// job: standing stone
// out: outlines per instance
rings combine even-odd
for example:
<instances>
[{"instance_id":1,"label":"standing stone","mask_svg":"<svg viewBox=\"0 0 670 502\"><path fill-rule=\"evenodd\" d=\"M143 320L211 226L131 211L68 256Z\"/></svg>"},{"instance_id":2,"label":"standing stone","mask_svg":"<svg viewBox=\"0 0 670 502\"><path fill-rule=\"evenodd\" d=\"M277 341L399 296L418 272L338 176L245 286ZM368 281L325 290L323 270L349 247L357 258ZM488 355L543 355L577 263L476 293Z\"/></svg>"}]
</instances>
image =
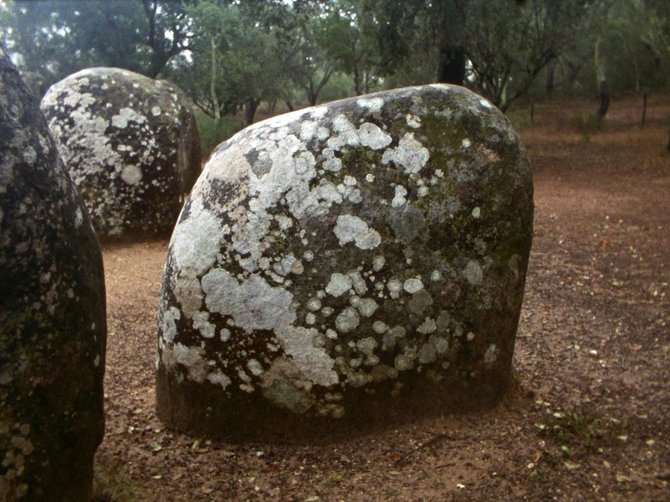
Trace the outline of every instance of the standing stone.
<instances>
[{"instance_id":1,"label":"standing stone","mask_svg":"<svg viewBox=\"0 0 670 502\"><path fill-rule=\"evenodd\" d=\"M457 86L434 85L389 91L302 110L251 126L218 147L203 171L183 209L169 247L159 311L159 359L157 375L158 416L170 426L213 436L244 436L266 431L282 433L326 432L338 424L365 423L426 408L442 409L459 398L492 400L508 383L532 234L532 179L526 152L506 117L480 96Z\"/></svg>"},{"instance_id":2,"label":"standing stone","mask_svg":"<svg viewBox=\"0 0 670 502\"><path fill-rule=\"evenodd\" d=\"M184 200L200 172L199 136L190 104L181 91L165 81L158 81L124 70L112 68L93 68L78 72L53 85L44 96L41 106L65 164L89 211L94 227L101 238L113 238L122 236L137 237L165 234L172 230Z\"/></svg>"},{"instance_id":3,"label":"standing stone","mask_svg":"<svg viewBox=\"0 0 670 502\"><path fill-rule=\"evenodd\" d=\"M101 252L86 212L60 159L38 104L11 63L4 49L0 48L0 500L61 501L90 500L92 488L94 453L103 436L103 383L106 331L104 280Z\"/></svg>"}]
</instances>

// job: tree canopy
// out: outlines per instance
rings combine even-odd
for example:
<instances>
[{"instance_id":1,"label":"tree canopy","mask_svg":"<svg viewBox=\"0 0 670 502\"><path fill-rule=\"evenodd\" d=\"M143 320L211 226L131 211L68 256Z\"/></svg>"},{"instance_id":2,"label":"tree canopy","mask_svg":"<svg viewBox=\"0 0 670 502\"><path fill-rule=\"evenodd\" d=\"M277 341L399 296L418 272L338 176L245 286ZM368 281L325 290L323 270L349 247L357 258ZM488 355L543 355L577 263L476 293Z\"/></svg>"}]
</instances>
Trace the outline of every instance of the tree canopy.
<instances>
[{"instance_id":1,"label":"tree canopy","mask_svg":"<svg viewBox=\"0 0 670 502\"><path fill-rule=\"evenodd\" d=\"M245 110L245 122L252 122L258 103L284 101L291 108L297 103L315 104L323 99L366 93L380 88L434 82L451 82L474 88L504 110L515 100L525 96L558 91L596 93L604 99L611 90L645 91L666 87L670 81L670 3L665 0L173 0L35 1L17 0L0 5L0 34L30 84L40 94L51 84L80 69L93 66L114 66L174 81L184 88L203 112L216 119Z\"/></svg>"}]
</instances>

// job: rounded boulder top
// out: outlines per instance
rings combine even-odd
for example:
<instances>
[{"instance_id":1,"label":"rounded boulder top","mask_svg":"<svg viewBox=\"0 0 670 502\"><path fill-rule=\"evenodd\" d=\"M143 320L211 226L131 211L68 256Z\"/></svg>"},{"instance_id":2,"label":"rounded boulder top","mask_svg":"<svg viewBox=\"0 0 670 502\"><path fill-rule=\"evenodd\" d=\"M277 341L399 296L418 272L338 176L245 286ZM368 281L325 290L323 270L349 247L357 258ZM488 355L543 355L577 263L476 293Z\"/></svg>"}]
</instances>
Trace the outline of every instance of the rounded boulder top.
<instances>
[{"instance_id":1,"label":"rounded boulder top","mask_svg":"<svg viewBox=\"0 0 670 502\"><path fill-rule=\"evenodd\" d=\"M204 169L182 211L170 243L159 308L159 358L157 376L157 406L159 417L171 427L211 436L256 436L261 433L298 435L378 422L394 413L403 417L423 408L445 409L458 398L493 400L508 382L532 236L533 196L531 171L525 150L506 117L482 97L458 86L431 85L394 90L335 102L279 116L249 127L218 147Z\"/></svg>"},{"instance_id":2,"label":"rounded boulder top","mask_svg":"<svg viewBox=\"0 0 670 502\"><path fill-rule=\"evenodd\" d=\"M42 99L41 107L69 173L82 196L90 214L94 227L100 238L141 237L167 233L172 230L184 200L200 172L200 152L198 131L189 101L179 89L168 82L154 80L129 71L115 68L91 68L76 73L53 85Z\"/></svg>"}]
</instances>

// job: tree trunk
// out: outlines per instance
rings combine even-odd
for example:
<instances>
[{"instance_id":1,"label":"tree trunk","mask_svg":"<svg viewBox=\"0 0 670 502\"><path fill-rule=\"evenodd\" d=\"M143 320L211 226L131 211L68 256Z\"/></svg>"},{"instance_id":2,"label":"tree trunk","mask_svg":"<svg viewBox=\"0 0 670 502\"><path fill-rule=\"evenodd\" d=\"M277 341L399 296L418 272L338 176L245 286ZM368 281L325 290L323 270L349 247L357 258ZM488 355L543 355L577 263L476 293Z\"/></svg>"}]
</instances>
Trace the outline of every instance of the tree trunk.
<instances>
[{"instance_id":1,"label":"tree trunk","mask_svg":"<svg viewBox=\"0 0 670 502\"><path fill-rule=\"evenodd\" d=\"M599 83L599 88L597 96L599 103L598 107L596 111L596 115L601 118L604 118L606 115L609 107L610 101L609 93L607 90L606 85L601 86Z\"/></svg>"},{"instance_id":2,"label":"tree trunk","mask_svg":"<svg viewBox=\"0 0 670 502\"><path fill-rule=\"evenodd\" d=\"M355 65L353 69L353 73L354 89L356 95L359 96L363 94L364 92L362 88L361 75L359 70L357 66Z\"/></svg>"},{"instance_id":3,"label":"tree trunk","mask_svg":"<svg viewBox=\"0 0 670 502\"><path fill-rule=\"evenodd\" d=\"M252 124L258 107L260 103L260 100L255 98L251 98L246 101L245 105L244 114L245 125L247 126Z\"/></svg>"},{"instance_id":4,"label":"tree trunk","mask_svg":"<svg viewBox=\"0 0 670 502\"><path fill-rule=\"evenodd\" d=\"M608 110L610 102L607 80L607 66L604 52L601 47L602 41L600 38L596 41L594 55L594 60L597 82L597 99L599 100L599 104L595 114L600 118L604 118Z\"/></svg>"},{"instance_id":5,"label":"tree trunk","mask_svg":"<svg viewBox=\"0 0 670 502\"><path fill-rule=\"evenodd\" d=\"M641 121L641 129L644 129L646 120L647 103L648 97L647 93L644 93L643 98L643 105Z\"/></svg>"},{"instance_id":6,"label":"tree trunk","mask_svg":"<svg viewBox=\"0 0 670 502\"><path fill-rule=\"evenodd\" d=\"M288 111L294 111L295 109L295 108L291 100L284 100L285 103L287 107Z\"/></svg>"},{"instance_id":7,"label":"tree trunk","mask_svg":"<svg viewBox=\"0 0 670 502\"><path fill-rule=\"evenodd\" d=\"M555 81L556 61L553 61L548 65L545 83L545 92L547 96L551 96L555 89Z\"/></svg>"},{"instance_id":8,"label":"tree trunk","mask_svg":"<svg viewBox=\"0 0 670 502\"><path fill-rule=\"evenodd\" d=\"M217 60L216 55L217 43L214 37L210 38L211 57L210 96L215 120L220 120L221 116L221 108L216 91L217 69Z\"/></svg>"},{"instance_id":9,"label":"tree trunk","mask_svg":"<svg viewBox=\"0 0 670 502\"><path fill-rule=\"evenodd\" d=\"M445 46L440 50L437 80L441 83L448 83L452 84L463 85L465 80L465 75L466 55L465 48L461 47L457 47Z\"/></svg>"},{"instance_id":10,"label":"tree trunk","mask_svg":"<svg viewBox=\"0 0 670 502\"><path fill-rule=\"evenodd\" d=\"M534 124L535 112L535 105L534 100L531 99L530 108L530 120L531 124Z\"/></svg>"}]
</instances>

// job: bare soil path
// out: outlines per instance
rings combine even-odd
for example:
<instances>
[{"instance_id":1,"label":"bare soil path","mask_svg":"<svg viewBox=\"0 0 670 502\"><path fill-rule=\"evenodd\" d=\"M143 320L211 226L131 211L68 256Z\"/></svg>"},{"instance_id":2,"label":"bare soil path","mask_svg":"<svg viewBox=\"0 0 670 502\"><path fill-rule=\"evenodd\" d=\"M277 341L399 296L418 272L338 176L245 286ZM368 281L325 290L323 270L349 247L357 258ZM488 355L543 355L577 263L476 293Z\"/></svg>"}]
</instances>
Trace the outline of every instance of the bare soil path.
<instances>
[{"instance_id":1,"label":"bare soil path","mask_svg":"<svg viewBox=\"0 0 670 502\"><path fill-rule=\"evenodd\" d=\"M638 98L613 101L606 130L587 135L577 127L575 118L592 103L560 101L543 106L536 115L538 122L522 133L533 163L535 182L535 235L515 359L515 386L494 410L432 417L358 437L318 445L235 444L205 441L166 430L154 415L155 319L166 241L107 246L104 250L108 296L109 333L106 384L107 433L97 455L101 500L186 501L279 500L283 501L396 500L543 500L670 501L670 157L665 152L670 96L650 97L646 130L637 129Z\"/></svg>"}]
</instances>

